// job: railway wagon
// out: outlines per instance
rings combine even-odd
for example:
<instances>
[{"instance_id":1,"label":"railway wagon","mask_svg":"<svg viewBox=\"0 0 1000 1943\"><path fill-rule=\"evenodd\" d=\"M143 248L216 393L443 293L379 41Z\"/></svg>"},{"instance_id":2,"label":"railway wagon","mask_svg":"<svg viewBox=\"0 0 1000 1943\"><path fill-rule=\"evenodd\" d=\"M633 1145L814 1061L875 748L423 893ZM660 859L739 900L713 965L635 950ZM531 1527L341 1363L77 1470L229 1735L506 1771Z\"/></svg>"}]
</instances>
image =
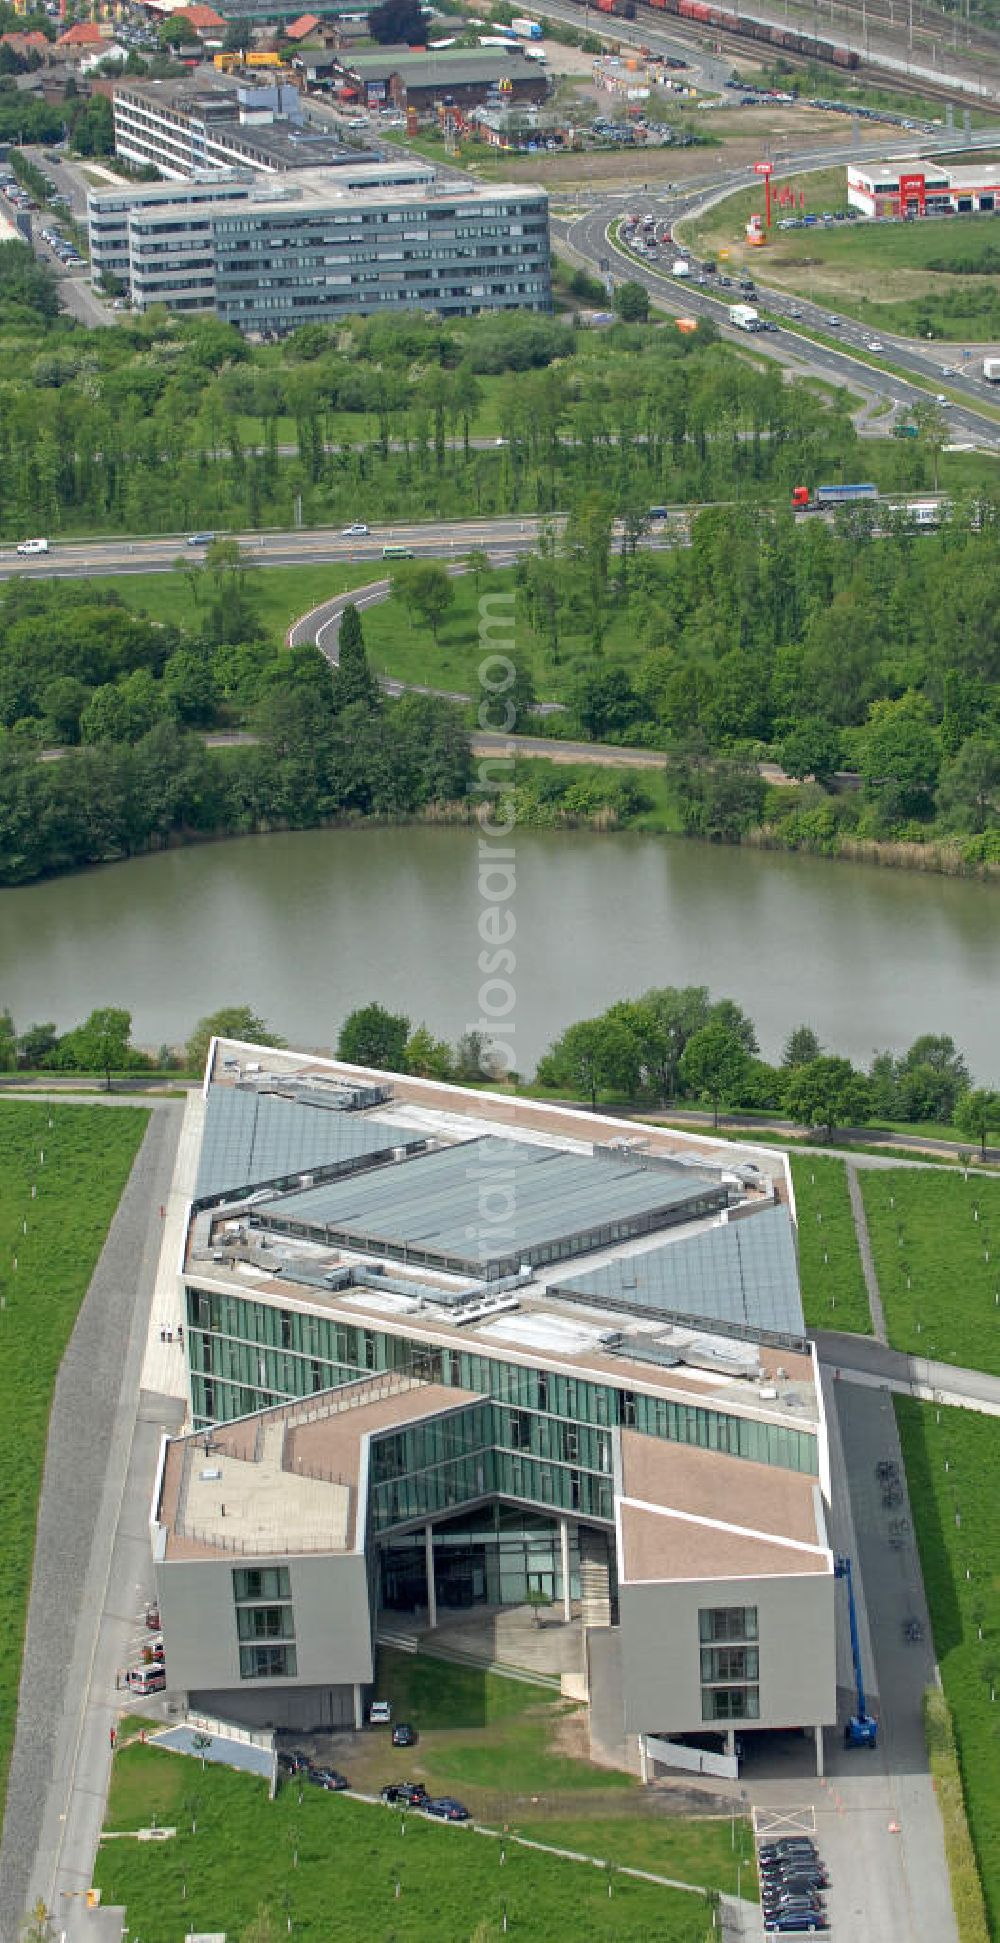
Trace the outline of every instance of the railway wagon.
<instances>
[{"instance_id":1,"label":"railway wagon","mask_svg":"<svg viewBox=\"0 0 1000 1943\"><path fill-rule=\"evenodd\" d=\"M740 38L749 38L848 70L856 70L860 64L859 53L813 35L714 5L707 0L592 0L598 11L631 20L648 11L668 13Z\"/></svg>"}]
</instances>

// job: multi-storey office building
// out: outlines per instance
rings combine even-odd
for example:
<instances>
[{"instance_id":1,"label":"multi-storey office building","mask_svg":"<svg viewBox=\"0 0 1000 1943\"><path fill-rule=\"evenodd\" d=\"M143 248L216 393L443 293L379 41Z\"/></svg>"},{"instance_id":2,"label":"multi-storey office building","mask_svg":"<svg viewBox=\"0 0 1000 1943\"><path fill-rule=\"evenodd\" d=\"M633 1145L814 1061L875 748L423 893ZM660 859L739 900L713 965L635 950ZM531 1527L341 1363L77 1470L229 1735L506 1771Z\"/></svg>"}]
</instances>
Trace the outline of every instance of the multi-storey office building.
<instances>
[{"instance_id":1,"label":"multi-storey office building","mask_svg":"<svg viewBox=\"0 0 1000 1943\"><path fill-rule=\"evenodd\" d=\"M213 169L249 169L280 175L305 168L336 167L370 159L363 152L346 148L330 130L308 122L299 91L292 83L213 73L180 80L121 81L114 90L113 107L116 154L138 167L152 166L168 180L185 180Z\"/></svg>"},{"instance_id":2,"label":"multi-storey office building","mask_svg":"<svg viewBox=\"0 0 1000 1943\"><path fill-rule=\"evenodd\" d=\"M496 1101L458 1089L373 1076L287 1054L216 1046L206 1087L200 1166L182 1266L193 1431L165 1444L154 1506L154 1547L170 1683L194 1704L253 1724L319 1725L361 1721L379 1624L400 1613L432 1629L454 1608L501 1608L542 1592L580 1635L580 1675L627 1740L663 1736L723 1737L791 1728L821 1729L836 1718L833 1564L823 1510L830 1484L822 1400L801 1316L788 1185L781 1160L734 1169L732 1155L656 1132L639 1142L589 1115L518 1102L514 1124L495 1127Z\"/></svg>"},{"instance_id":3,"label":"multi-storey office building","mask_svg":"<svg viewBox=\"0 0 1000 1943\"><path fill-rule=\"evenodd\" d=\"M92 191L88 200L93 276L109 272L127 284L133 306L142 312L155 302L180 311L211 310L249 334L284 334L307 322L411 307L459 315L511 308L547 311L551 302L548 204L543 191L527 186L439 183L427 164L368 162L338 171L305 171L278 181L212 181Z\"/></svg>"}]
</instances>

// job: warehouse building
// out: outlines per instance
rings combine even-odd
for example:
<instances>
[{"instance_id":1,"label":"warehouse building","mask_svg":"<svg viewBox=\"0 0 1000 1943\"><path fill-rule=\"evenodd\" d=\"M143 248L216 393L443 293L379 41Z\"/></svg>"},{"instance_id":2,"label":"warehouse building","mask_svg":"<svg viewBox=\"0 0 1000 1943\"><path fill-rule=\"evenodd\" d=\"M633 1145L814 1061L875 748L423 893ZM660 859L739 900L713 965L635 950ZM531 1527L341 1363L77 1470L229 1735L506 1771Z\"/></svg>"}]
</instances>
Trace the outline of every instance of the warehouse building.
<instances>
[{"instance_id":1,"label":"warehouse building","mask_svg":"<svg viewBox=\"0 0 1000 1943\"><path fill-rule=\"evenodd\" d=\"M834 1563L825 1526L830 1477L822 1394L801 1314L789 1178L783 1157L760 1151L743 1167L732 1151L655 1130L641 1136L597 1116L352 1069L297 1054L215 1042L203 1096L199 1168L180 1267L192 1430L163 1442L151 1521L170 1690L191 1708L258 1727L360 1726L373 1692L375 1645L388 1628L406 1628L415 1641L469 1614L502 1615L536 1597L551 1601L565 1647L564 1690L589 1700L621 1762L651 1773L659 1761L736 1763L735 1738L805 1729L822 1759L822 1729L835 1721Z\"/></svg>"},{"instance_id":2,"label":"warehouse building","mask_svg":"<svg viewBox=\"0 0 1000 1943\"><path fill-rule=\"evenodd\" d=\"M847 166L847 202L868 217L907 218L956 213L994 213L1000 206L1000 166L983 159L973 167L958 167L916 159L908 161Z\"/></svg>"},{"instance_id":3,"label":"warehouse building","mask_svg":"<svg viewBox=\"0 0 1000 1943\"><path fill-rule=\"evenodd\" d=\"M416 308L451 316L510 309L549 310L551 302L548 202L536 187L437 182L432 169L421 162L380 163L369 160L337 170L300 171L280 178L217 178L181 184L92 191L87 199L94 282L107 272L127 287L133 307L142 312L158 302L183 313L210 310L251 336L284 335L306 322L332 321L344 316Z\"/></svg>"},{"instance_id":4,"label":"warehouse building","mask_svg":"<svg viewBox=\"0 0 1000 1943\"><path fill-rule=\"evenodd\" d=\"M498 100L509 106L545 102L550 85L537 64L522 49L418 51L389 46L370 54L340 53L333 68L342 95L355 97L368 107L391 106L424 114L442 103L465 109Z\"/></svg>"}]
</instances>

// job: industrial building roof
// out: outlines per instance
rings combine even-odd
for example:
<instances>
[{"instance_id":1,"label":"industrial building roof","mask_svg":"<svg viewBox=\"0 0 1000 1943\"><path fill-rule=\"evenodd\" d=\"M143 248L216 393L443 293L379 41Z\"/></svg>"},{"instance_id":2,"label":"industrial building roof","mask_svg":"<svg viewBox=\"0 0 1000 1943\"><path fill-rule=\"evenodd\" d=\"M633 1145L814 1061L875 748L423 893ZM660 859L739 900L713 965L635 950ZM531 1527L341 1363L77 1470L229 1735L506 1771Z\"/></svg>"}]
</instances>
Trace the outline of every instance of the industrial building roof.
<instances>
[{"instance_id":1,"label":"industrial building roof","mask_svg":"<svg viewBox=\"0 0 1000 1943\"><path fill-rule=\"evenodd\" d=\"M792 1228L787 1209L781 1204L755 1211L751 1218L731 1221L689 1238L627 1255L583 1274L573 1274L551 1291L563 1298L583 1300L641 1315L662 1315L725 1325L743 1332L803 1337L805 1333Z\"/></svg>"},{"instance_id":2,"label":"industrial building roof","mask_svg":"<svg viewBox=\"0 0 1000 1943\"><path fill-rule=\"evenodd\" d=\"M312 1228L347 1241L409 1252L417 1258L481 1268L490 1263L554 1259L553 1244L564 1242L566 1255L599 1245L596 1230L613 1230L604 1238L615 1241L724 1205L728 1197L718 1181L651 1157L628 1153L582 1154L487 1135L451 1146L361 1178L330 1183L280 1198L261 1211L263 1221Z\"/></svg>"},{"instance_id":3,"label":"industrial building roof","mask_svg":"<svg viewBox=\"0 0 1000 1943\"><path fill-rule=\"evenodd\" d=\"M424 86L451 81L468 84L513 75L538 77L538 66L518 48L491 50L446 50L437 54L419 50L384 48L375 54L345 54L339 65L362 80L377 79L397 73L408 86Z\"/></svg>"},{"instance_id":4,"label":"industrial building roof","mask_svg":"<svg viewBox=\"0 0 1000 1943\"><path fill-rule=\"evenodd\" d=\"M227 1086L211 1086L208 1095L195 1198L204 1199L225 1193L236 1195L269 1182L281 1182L306 1170L315 1170L419 1142L384 1121L348 1112L336 1112L269 1094Z\"/></svg>"}]
</instances>

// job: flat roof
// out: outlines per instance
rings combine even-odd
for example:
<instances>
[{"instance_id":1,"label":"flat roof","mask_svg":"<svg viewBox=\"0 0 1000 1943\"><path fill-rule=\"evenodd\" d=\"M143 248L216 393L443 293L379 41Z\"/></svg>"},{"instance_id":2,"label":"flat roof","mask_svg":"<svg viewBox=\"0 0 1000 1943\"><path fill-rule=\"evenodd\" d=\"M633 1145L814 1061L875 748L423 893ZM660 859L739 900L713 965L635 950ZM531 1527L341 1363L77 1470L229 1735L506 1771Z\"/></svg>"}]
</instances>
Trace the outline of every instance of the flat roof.
<instances>
[{"instance_id":1,"label":"flat roof","mask_svg":"<svg viewBox=\"0 0 1000 1943\"><path fill-rule=\"evenodd\" d=\"M656 1248L645 1248L586 1272L570 1272L555 1287L563 1299L593 1301L635 1314L677 1316L726 1325L751 1334L758 1331L798 1338L805 1334L794 1239L788 1209L778 1203L713 1227L689 1239L679 1237Z\"/></svg>"},{"instance_id":2,"label":"flat roof","mask_svg":"<svg viewBox=\"0 0 1000 1943\"><path fill-rule=\"evenodd\" d=\"M410 1159L352 1181L334 1182L276 1199L260 1212L265 1223L285 1221L375 1247L386 1245L476 1269L485 1261L537 1258L539 1251L558 1243L568 1244L601 1228L642 1218L655 1227L704 1205L722 1206L728 1194L715 1179L641 1155L584 1155L486 1135Z\"/></svg>"},{"instance_id":3,"label":"flat roof","mask_svg":"<svg viewBox=\"0 0 1000 1943\"><path fill-rule=\"evenodd\" d=\"M358 1501L363 1443L367 1436L476 1402L475 1393L383 1374L346 1386L168 1441L156 1517L163 1533L163 1557L172 1560L233 1554L233 1564L270 1554L351 1552L364 1541Z\"/></svg>"}]
</instances>

